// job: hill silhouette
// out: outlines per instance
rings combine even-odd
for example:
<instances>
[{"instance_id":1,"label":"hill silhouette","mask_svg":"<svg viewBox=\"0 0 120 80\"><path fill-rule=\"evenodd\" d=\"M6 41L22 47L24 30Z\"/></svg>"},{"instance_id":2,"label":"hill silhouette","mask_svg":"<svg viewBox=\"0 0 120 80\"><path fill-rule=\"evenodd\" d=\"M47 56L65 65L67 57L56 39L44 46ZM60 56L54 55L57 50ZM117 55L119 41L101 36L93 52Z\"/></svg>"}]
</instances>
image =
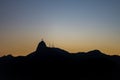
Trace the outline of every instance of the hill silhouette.
<instances>
[{"instance_id":1,"label":"hill silhouette","mask_svg":"<svg viewBox=\"0 0 120 80\"><path fill-rule=\"evenodd\" d=\"M22 56L14 57L12 55L4 56L0 58L0 80L32 80L51 79L55 80L59 79L63 79L82 80L105 80L103 79L110 80L120 80L119 73L120 75L120 57L118 56L113 56L107 55L98 50L95 50L87 52L80 52L75 54L75 53L73 54L61 49L52 47L47 47L46 43L43 41L41 41L38 45L37 50L32 53L26 56Z\"/></svg>"}]
</instances>

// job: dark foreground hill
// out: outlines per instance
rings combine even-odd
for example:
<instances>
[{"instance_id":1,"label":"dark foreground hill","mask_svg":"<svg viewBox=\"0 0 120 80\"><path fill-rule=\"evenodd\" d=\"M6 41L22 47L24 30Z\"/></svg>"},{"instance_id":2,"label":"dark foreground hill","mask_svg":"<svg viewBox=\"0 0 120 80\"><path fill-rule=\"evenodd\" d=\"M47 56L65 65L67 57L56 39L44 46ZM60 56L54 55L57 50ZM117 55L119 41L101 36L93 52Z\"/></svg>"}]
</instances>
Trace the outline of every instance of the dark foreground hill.
<instances>
[{"instance_id":1,"label":"dark foreground hill","mask_svg":"<svg viewBox=\"0 0 120 80\"><path fill-rule=\"evenodd\" d=\"M44 41L41 41L38 46L35 52L32 53L26 56L24 56L14 57L10 55L1 57L0 60L0 80L50 80L65 80L63 79L70 80L68 79L73 80L120 80L120 76L119 78L120 72L120 57L118 56L112 56L106 55L99 51L100 50L94 50L89 52L83 53L85 52L75 54L71 54L68 52L58 48L53 48L47 47Z\"/></svg>"}]
</instances>

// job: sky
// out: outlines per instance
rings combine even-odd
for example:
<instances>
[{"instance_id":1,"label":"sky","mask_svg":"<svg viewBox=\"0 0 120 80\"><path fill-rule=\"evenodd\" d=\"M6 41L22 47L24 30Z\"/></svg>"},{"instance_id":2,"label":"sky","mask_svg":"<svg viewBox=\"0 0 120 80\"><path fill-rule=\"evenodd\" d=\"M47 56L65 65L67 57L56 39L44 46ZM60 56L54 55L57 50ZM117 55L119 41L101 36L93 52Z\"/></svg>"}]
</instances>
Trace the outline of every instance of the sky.
<instances>
[{"instance_id":1,"label":"sky","mask_svg":"<svg viewBox=\"0 0 120 80\"><path fill-rule=\"evenodd\" d=\"M49 46L53 45L57 47L61 48L70 52L86 52L91 50L98 49L107 54L112 55L120 55L120 5L120 0L0 0L0 56L11 54L15 56L22 55L26 55L34 51L41 40L43 38Z\"/></svg>"}]
</instances>

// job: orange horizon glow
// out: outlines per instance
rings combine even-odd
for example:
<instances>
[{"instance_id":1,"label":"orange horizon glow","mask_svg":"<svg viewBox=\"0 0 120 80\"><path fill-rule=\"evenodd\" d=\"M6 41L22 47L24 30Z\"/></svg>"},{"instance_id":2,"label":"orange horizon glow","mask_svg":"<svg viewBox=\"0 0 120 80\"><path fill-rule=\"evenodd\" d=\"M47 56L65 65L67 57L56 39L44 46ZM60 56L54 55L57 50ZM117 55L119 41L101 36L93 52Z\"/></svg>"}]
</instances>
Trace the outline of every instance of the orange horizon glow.
<instances>
[{"instance_id":1,"label":"orange horizon glow","mask_svg":"<svg viewBox=\"0 0 120 80\"><path fill-rule=\"evenodd\" d=\"M65 50L71 53L84 52L86 52L97 49L106 54L111 55L119 55L120 52L119 49L112 48L108 46L109 47L105 46L107 47L97 46L93 44L89 45L89 46L85 44L79 43L73 43L67 44L69 43L65 44L67 42L63 41L65 42L60 42L59 40L59 43L56 43L54 42L54 47L60 48ZM19 41L16 45L12 45L11 48L3 47L3 50L1 47L1 52L0 53L1 55L0 56L4 56L4 54L7 55L12 54L10 55L17 56L25 56L35 51L39 42L40 41L36 42L38 41L34 42L29 43L31 42L24 43L24 42L19 43ZM51 42L46 42L48 47L52 47L53 46L49 46L53 44L52 42L50 43ZM71 40L70 42L72 42ZM9 45L8 47L10 47ZM5 49L6 48L8 49Z\"/></svg>"}]
</instances>

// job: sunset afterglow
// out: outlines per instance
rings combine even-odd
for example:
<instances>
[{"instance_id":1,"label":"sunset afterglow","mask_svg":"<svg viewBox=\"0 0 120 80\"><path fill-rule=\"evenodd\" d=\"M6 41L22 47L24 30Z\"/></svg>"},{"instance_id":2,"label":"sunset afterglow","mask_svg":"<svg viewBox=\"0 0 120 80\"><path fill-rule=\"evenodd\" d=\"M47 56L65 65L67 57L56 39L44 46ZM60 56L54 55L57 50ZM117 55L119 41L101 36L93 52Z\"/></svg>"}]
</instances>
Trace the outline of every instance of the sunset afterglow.
<instances>
[{"instance_id":1,"label":"sunset afterglow","mask_svg":"<svg viewBox=\"0 0 120 80\"><path fill-rule=\"evenodd\" d=\"M120 55L120 4L119 6L120 1L118 0L0 0L0 56L10 54L17 56L20 55L26 55L34 51L41 40L43 38L46 42L48 46L55 45L53 46L61 48L70 52L86 52L91 50L98 49L105 53L112 55Z\"/></svg>"}]
</instances>

